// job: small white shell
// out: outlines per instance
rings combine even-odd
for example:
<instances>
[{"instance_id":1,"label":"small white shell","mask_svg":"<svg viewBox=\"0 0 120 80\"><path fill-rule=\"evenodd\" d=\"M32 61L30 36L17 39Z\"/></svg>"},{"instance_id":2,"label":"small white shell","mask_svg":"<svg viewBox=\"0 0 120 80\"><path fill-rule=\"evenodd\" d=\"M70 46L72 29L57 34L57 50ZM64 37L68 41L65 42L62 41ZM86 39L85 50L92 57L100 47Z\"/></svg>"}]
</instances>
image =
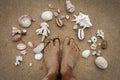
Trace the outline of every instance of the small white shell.
<instances>
[{"instance_id":1,"label":"small white shell","mask_svg":"<svg viewBox=\"0 0 120 80\"><path fill-rule=\"evenodd\" d=\"M81 40L83 40L85 35L84 34L84 29L78 29L78 38Z\"/></svg>"},{"instance_id":2,"label":"small white shell","mask_svg":"<svg viewBox=\"0 0 120 80\"><path fill-rule=\"evenodd\" d=\"M105 58L101 57L97 57L95 60L95 63L97 66L98 67L101 69L106 69L108 67L108 63Z\"/></svg>"},{"instance_id":3,"label":"small white shell","mask_svg":"<svg viewBox=\"0 0 120 80\"><path fill-rule=\"evenodd\" d=\"M73 28L74 30L78 29L78 25L76 24L74 24Z\"/></svg>"},{"instance_id":4,"label":"small white shell","mask_svg":"<svg viewBox=\"0 0 120 80\"><path fill-rule=\"evenodd\" d=\"M37 47L33 49L34 53L39 53L43 50L45 45L43 44L45 43L40 43Z\"/></svg>"},{"instance_id":5,"label":"small white shell","mask_svg":"<svg viewBox=\"0 0 120 80\"><path fill-rule=\"evenodd\" d=\"M36 60L41 60L43 56L43 54L41 53L36 53L38 54L34 54L36 55L34 56Z\"/></svg>"},{"instance_id":6,"label":"small white shell","mask_svg":"<svg viewBox=\"0 0 120 80\"><path fill-rule=\"evenodd\" d=\"M95 43L91 44L90 48L93 50L95 50L97 46L97 45L98 44Z\"/></svg>"},{"instance_id":7,"label":"small white shell","mask_svg":"<svg viewBox=\"0 0 120 80\"><path fill-rule=\"evenodd\" d=\"M30 68L32 65L32 63L29 63Z\"/></svg>"},{"instance_id":8,"label":"small white shell","mask_svg":"<svg viewBox=\"0 0 120 80\"><path fill-rule=\"evenodd\" d=\"M26 47L27 46L23 43L19 43L17 46L17 49L20 50L24 50Z\"/></svg>"},{"instance_id":9,"label":"small white shell","mask_svg":"<svg viewBox=\"0 0 120 80\"><path fill-rule=\"evenodd\" d=\"M32 42L28 42L28 46L31 48L33 48L33 46Z\"/></svg>"},{"instance_id":10,"label":"small white shell","mask_svg":"<svg viewBox=\"0 0 120 80\"><path fill-rule=\"evenodd\" d=\"M71 17L68 15L65 16L67 20Z\"/></svg>"},{"instance_id":11,"label":"small white shell","mask_svg":"<svg viewBox=\"0 0 120 80\"><path fill-rule=\"evenodd\" d=\"M93 56L97 54L96 50L95 52L94 50L92 53Z\"/></svg>"},{"instance_id":12,"label":"small white shell","mask_svg":"<svg viewBox=\"0 0 120 80\"><path fill-rule=\"evenodd\" d=\"M30 26L32 22L32 18L28 15L25 15L21 16L18 20L18 21L21 26L26 28Z\"/></svg>"},{"instance_id":13,"label":"small white shell","mask_svg":"<svg viewBox=\"0 0 120 80\"><path fill-rule=\"evenodd\" d=\"M15 66L16 66L20 65L20 61L21 63L23 61L23 57L21 56L16 56Z\"/></svg>"},{"instance_id":14,"label":"small white shell","mask_svg":"<svg viewBox=\"0 0 120 80\"><path fill-rule=\"evenodd\" d=\"M58 15L58 13L56 12L54 12L54 16L57 17Z\"/></svg>"},{"instance_id":15,"label":"small white shell","mask_svg":"<svg viewBox=\"0 0 120 80\"><path fill-rule=\"evenodd\" d=\"M59 9L57 9L57 12L60 13L62 11Z\"/></svg>"},{"instance_id":16,"label":"small white shell","mask_svg":"<svg viewBox=\"0 0 120 80\"><path fill-rule=\"evenodd\" d=\"M26 50L24 50L19 52L23 55L25 55L27 53Z\"/></svg>"},{"instance_id":17,"label":"small white shell","mask_svg":"<svg viewBox=\"0 0 120 80\"><path fill-rule=\"evenodd\" d=\"M82 53L82 57L84 58L88 58L90 54L90 50L84 50Z\"/></svg>"},{"instance_id":18,"label":"small white shell","mask_svg":"<svg viewBox=\"0 0 120 80\"><path fill-rule=\"evenodd\" d=\"M92 35L91 40L93 43L97 42L97 39L94 35L93 37Z\"/></svg>"},{"instance_id":19,"label":"small white shell","mask_svg":"<svg viewBox=\"0 0 120 80\"><path fill-rule=\"evenodd\" d=\"M53 16L53 13L50 11L46 11L42 13L41 18L45 21L47 21L52 20Z\"/></svg>"}]
</instances>

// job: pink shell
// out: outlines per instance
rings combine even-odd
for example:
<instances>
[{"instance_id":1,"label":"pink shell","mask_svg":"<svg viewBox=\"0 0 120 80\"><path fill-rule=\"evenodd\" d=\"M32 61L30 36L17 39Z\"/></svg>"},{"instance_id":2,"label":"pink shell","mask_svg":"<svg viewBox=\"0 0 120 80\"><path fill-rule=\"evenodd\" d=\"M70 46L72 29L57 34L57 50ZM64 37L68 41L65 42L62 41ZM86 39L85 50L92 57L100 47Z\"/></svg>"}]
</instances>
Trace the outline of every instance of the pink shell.
<instances>
[{"instance_id":1,"label":"pink shell","mask_svg":"<svg viewBox=\"0 0 120 80\"><path fill-rule=\"evenodd\" d=\"M32 42L28 42L28 46L31 48L33 48L33 46Z\"/></svg>"}]
</instances>

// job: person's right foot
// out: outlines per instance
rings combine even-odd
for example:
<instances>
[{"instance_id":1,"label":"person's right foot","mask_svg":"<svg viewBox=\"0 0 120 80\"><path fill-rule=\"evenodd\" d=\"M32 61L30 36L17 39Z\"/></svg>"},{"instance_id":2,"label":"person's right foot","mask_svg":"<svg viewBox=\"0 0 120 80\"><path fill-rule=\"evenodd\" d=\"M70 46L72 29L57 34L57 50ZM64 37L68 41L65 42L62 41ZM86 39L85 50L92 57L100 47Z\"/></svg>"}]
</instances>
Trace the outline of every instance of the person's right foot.
<instances>
[{"instance_id":1,"label":"person's right foot","mask_svg":"<svg viewBox=\"0 0 120 80\"><path fill-rule=\"evenodd\" d=\"M63 51L61 65L61 73L63 77L65 80L69 78L69 79L73 77L72 72L72 71L74 67L76 62L77 62L79 54L79 50L73 39L67 38L65 38L63 46ZM73 80L75 80L74 77ZM65 77L67 78L64 78Z\"/></svg>"}]
</instances>

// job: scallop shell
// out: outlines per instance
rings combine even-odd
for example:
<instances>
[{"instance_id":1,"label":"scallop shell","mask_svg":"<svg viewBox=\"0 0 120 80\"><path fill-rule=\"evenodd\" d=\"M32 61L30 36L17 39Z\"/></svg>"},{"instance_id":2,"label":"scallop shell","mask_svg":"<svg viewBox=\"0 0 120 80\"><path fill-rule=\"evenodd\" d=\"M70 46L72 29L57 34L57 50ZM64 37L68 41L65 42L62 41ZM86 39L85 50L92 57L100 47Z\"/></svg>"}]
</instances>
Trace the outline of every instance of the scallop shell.
<instances>
[{"instance_id":1,"label":"scallop shell","mask_svg":"<svg viewBox=\"0 0 120 80\"><path fill-rule=\"evenodd\" d=\"M37 47L33 49L34 53L39 53L43 50L45 45L43 44L45 43L40 43Z\"/></svg>"},{"instance_id":2,"label":"scallop shell","mask_svg":"<svg viewBox=\"0 0 120 80\"><path fill-rule=\"evenodd\" d=\"M95 64L96 64L98 68L102 69L106 69L108 67L108 63L104 57L97 57L95 60Z\"/></svg>"},{"instance_id":3,"label":"scallop shell","mask_svg":"<svg viewBox=\"0 0 120 80\"><path fill-rule=\"evenodd\" d=\"M84 58L88 58L90 54L90 50L84 50L82 53L82 57Z\"/></svg>"},{"instance_id":4,"label":"scallop shell","mask_svg":"<svg viewBox=\"0 0 120 80\"><path fill-rule=\"evenodd\" d=\"M20 50L24 50L26 47L27 46L23 43L19 43L17 46L17 49Z\"/></svg>"},{"instance_id":5,"label":"scallop shell","mask_svg":"<svg viewBox=\"0 0 120 80\"><path fill-rule=\"evenodd\" d=\"M32 24L32 18L28 15L25 15L21 16L18 20L18 24L19 22L20 26L27 28L28 27Z\"/></svg>"},{"instance_id":6,"label":"scallop shell","mask_svg":"<svg viewBox=\"0 0 120 80\"><path fill-rule=\"evenodd\" d=\"M46 11L42 13L41 18L45 21L47 21L52 20L53 16L53 13L50 11Z\"/></svg>"},{"instance_id":7,"label":"scallop shell","mask_svg":"<svg viewBox=\"0 0 120 80\"><path fill-rule=\"evenodd\" d=\"M43 56L43 54L41 53L36 53L38 54L34 54L36 55L34 56L36 60L41 60Z\"/></svg>"}]
</instances>

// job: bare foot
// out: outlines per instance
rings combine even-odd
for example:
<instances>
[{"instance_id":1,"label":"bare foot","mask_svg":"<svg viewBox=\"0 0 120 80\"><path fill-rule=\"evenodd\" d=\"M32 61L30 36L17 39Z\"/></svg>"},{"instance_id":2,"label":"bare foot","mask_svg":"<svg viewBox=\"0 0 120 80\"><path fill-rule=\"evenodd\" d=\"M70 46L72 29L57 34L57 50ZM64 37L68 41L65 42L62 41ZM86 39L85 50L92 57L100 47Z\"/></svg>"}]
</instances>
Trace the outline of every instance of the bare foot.
<instances>
[{"instance_id":1,"label":"bare foot","mask_svg":"<svg viewBox=\"0 0 120 80\"><path fill-rule=\"evenodd\" d=\"M48 44L44 51L44 59L46 66L46 67L48 71L48 72L44 79L42 80L55 80L57 77L59 66L59 62L58 58L59 60L58 56L59 58L59 53L60 49L59 48L60 44L59 39L54 39L56 40L51 40L49 44L48 42Z\"/></svg>"},{"instance_id":2,"label":"bare foot","mask_svg":"<svg viewBox=\"0 0 120 80\"><path fill-rule=\"evenodd\" d=\"M63 80L76 80L73 75L72 72L73 69L78 59L79 54L79 50L75 43L73 39L65 38L63 46L62 62L61 63L61 72Z\"/></svg>"}]
</instances>

